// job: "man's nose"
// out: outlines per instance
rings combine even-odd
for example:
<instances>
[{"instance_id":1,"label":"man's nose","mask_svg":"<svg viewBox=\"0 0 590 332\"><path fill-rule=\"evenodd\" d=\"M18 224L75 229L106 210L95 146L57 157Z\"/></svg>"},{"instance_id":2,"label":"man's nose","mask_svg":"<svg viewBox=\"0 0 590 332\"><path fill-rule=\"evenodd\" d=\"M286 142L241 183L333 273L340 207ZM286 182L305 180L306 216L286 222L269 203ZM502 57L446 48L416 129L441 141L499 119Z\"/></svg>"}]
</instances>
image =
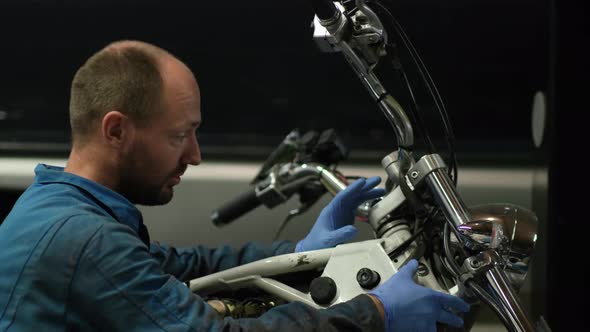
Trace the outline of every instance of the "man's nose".
<instances>
[{"instance_id":1,"label":"man's nose","mask_svg":"<svg viewBox=\"0 0 590 332\"><path fill-rule=\"evenodd\" d=\"M184 162L187 164L194 165L199 165L201 161L201 156L199 144L195 136L195 138L188 144Z\"/></svg>"}]
</instances>

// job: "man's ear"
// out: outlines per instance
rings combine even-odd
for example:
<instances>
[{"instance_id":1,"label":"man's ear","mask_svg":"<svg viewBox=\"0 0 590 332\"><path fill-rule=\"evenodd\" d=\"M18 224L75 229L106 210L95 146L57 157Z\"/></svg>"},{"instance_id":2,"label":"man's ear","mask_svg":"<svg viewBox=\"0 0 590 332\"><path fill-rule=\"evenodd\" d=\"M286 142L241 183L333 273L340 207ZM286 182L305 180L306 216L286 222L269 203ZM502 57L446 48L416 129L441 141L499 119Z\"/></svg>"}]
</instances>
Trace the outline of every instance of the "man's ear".
<instances>
[{"instance_id":1,"label":"man's ear","mask_svg":"<svg viewBox=\"0 0 590 332\"><path fill-rule=\"evenodd\" d=\"M102 137L108 145L118 149L125 147L134 134L134 126L130 118L118 111L110 111L103 116L101 130Z\"/></svg>"}]
</instances>

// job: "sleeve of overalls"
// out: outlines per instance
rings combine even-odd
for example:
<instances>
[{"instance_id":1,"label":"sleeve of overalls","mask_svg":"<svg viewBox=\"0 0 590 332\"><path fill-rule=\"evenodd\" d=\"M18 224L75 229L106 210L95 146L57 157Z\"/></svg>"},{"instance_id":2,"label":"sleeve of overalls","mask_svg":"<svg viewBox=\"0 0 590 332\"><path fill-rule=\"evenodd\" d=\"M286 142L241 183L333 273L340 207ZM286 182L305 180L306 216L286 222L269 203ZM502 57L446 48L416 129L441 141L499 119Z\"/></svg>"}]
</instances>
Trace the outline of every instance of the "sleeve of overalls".
<instances>
[{"instance_id":1,"label":"sleeve of overalls","mask_svg":"<svg viewBox=\"0 0 590 332\"><path fill-rule=\"evenodd\" d=\"M264 245L253 243L249 243L239 249L235 249L227 245L216 248L210 248L203 246L197 246L189 248L177 248L152 241L150 247L150 253L159 263L164 272L172 275L182 281L186 281L206 275L258 260L268 257L294 252L294 244L287 241L279 241L275 242L270 245Z\"/></svg>"},{"instance_id":2,"label":"sleeve of overalls","mask_svg":"<svg viewBox=\"0 0 590 332\"><path fill-rule=\"evenodd\" d=\"M367 295L361 295L345 303L339 304L326 309L316 309L299 302L294 302L276 307L257 318L239 319L221 318L216 311L178 279L164 272L158 261L152 257L143 243L129 227L116 223L106 223L88 240L80 257L76 272L70 287L69 300L82 319L97 330L118 331L253 331L261 332L272 331L383 331L384 327L379 313L373 301Z\"/></svg>"}]
</instances>

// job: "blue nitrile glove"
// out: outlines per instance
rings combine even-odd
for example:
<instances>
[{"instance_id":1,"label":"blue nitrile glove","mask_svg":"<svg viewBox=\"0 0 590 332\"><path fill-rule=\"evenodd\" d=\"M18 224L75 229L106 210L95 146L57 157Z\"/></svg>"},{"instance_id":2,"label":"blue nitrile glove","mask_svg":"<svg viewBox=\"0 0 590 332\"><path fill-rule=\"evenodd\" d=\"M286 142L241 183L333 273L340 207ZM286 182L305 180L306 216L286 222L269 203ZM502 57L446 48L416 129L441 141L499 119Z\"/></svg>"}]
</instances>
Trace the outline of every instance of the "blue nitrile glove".
<instances>
[{"instance_id":1,"label":"blue nitrile glove","mask_svg":"<svg viewBox=\"0 0 590 332\"><path fill-rule=\"evenodd\" d=\"M415 283L412 278L418 267L418 262L413 258L394 275L384 283L369 293L377 297L383 305L385 313L385 331L417 331L436 332L436 321L456 327L463 326L463 319L449 310L457 312L468 312L471 306L461 298L424 287Z\"/></svg>"},{"instance_id":2,"label":"blue nitrile glove","mask_svg":"<svg viewBox=\"0 0 590 332\"><path fill-rule=\"evenodd\" d=\"M299 241L294 252L299 252L333 247L339 244L351 239L356 235L357 231L356 227L352 225L354 222L356 210L361 203L385 195L385 190L381 188L372 189L381 182L380 177L376 176L368 179L361 178L356 180L342 191L338 193L326 207L321 212L310 232L303 240Z\"/></svg>"}]
</instances>

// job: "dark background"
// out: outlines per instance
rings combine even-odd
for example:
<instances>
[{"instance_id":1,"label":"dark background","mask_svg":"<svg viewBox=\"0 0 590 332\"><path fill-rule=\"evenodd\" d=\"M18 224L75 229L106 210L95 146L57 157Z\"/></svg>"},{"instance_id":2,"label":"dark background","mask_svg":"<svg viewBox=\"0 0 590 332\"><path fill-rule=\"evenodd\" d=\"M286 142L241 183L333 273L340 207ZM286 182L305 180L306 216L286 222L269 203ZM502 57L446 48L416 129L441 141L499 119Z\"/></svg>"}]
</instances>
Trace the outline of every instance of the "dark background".
<instances>
[{"instance_id":1,"label":"dark background","mask_svg":"<svg viewBox=\"0 0 590 332\"><path fill-rule=\"evenodd\" d=\"M69 138L67 114L70 82L77 68L92 54L110 42L119 39L138 39L159 45L181 58L193 69L201 86L203 121L200 137L204 158L248 158L260 160L293 128L322 130L335 127L351 149L351 160L378 160L396 148L396 141L388 124L340 54L320 53L311 37L312 10L304 0L288 1L265 0L255 1L58 1L4 0L0 6L0 28L4 50L0 58L0 154L45 153L66 154ZM438 86L454 124L460 162L487 161L528 164L532 147L531 132L531 106L535 91L546 90L549 70L549 13L545 1L518 0L502 1L405 1L385 1L413 41ZM440 121L403 50L400 54L419 96L423 115L442 154L444 150ZM387 86L391 93L407 108L407 93L399 84Z\"/></svg>"},{"instance_id":2,"label":"dark background","mask_svg":"<svg viewBox=\"0 0 590 332\"><path fill-rule=\"evenodd\" d=\"M304 1L149 1L93 1L3 0L0 4L0 156L29 155L67 155L69 137L67 110L70 81L76 69L93 53L110 42L119 39L138 39L157 44L181 58L194 70L201 87L204 124L199 134L204 159L262 160L291 128L313 129L336 128L351 148L353 161L375 161L396 147L391 130L340 55L319 53L311 39L311 10ZM421 54L440 90L455 127L459 164L518 165L549 168L549 191L538 195L548 214L546 245L546 278L539 286L546 290L544 314L554 331L584 330L587 314L587 278L581 267L587 264L588 227L585 176L581 155L586 153L588 65L587 3L570 0L402 1L387 2ZM548 95L548 124L543 145L534 150L531 138L531 107L533 95L540 89ZM435 130L441 125L427 99L422 108L428 125ZM19 193L2 191L0 198L5 203L13 200ZM392 94L404 101L404 91L397 87L391 89ZM438 132L434 142L444 148Z\"/></svg>"},{"instance_id":3,"label":"dark background","mask_svg":"<svg viewBox=\"0 0 590 332\"><path fill-rule=\"evenodd\" d=\"M585 163L580 161L583 155L587 153L588 137L588 82L590 53L586 45L590 37L588 29L588 3L582 1L560 0L553 3L552 46L551 104L553 128L549 158L549 214L547 276L548 299L547 314L554 331L576 331L587 330L588 318L587 302L590 297L587 273L580 271L580 267L587 264L588 240L590 229L588 214L585 209L588 205L588 181L586 176L581 175L585 170Z\"/></svg>"}]
</instances>

